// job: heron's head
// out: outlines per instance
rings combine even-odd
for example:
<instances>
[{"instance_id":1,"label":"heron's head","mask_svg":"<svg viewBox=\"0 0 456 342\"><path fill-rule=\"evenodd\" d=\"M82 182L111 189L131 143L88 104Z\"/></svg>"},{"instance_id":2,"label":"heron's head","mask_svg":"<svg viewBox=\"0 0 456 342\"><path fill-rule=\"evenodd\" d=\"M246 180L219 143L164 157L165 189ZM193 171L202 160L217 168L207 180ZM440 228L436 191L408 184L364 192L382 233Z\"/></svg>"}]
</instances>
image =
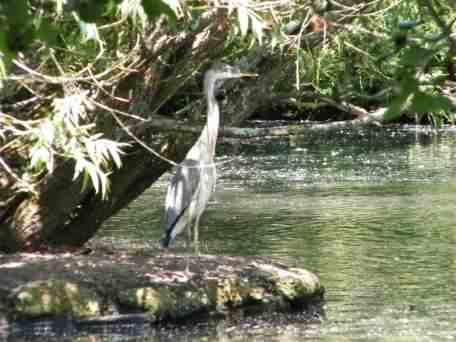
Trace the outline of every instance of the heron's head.
<instances>
[{"instance_id":1,"label":"heron's head","mask_svg":"<svg viewBox=\"0 0 456 342\"><path fill-rule=\"evenodd\" d=\"M238 67L231 66L223 63L216 63L206 72L205 77L205 85L207 89L212 82L215 86L215 88L219 88L222 84L224 80L233 78L250 77L254 77L258 75L254 74L242 73Z\"/></svg>"}]
</instances>

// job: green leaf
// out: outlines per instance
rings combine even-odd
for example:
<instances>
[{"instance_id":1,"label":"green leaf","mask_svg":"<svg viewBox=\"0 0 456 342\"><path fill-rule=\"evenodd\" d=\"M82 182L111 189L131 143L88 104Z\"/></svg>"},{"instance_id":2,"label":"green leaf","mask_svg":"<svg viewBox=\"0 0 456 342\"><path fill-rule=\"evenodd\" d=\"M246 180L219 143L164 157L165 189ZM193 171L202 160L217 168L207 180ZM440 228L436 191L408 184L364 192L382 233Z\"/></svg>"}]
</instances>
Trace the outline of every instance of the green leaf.
<instances>
[{"instance_id":1,"label":"green leaf","mask_svg":"<svg viewBox=\"0 0 456 342\"><path fill-rule=\"evenodd\" d=\"M407 96L412 93L417 91L419 86L419 83L415 76L415 75L410 74L410 72L404 69L403 70L399 72L402 73L402 77L399 82L399 85L400 89L399 94Z\"/></svg>"},{"instance_id":2,"label":"green leaf","mask_svg":"<svg viewBox=\"0 0 456 342\"><path fill-rule=\"evenodd\" d=\"M0 31L0 62L2 65L0 68L2 74L0 74L0 79L6 77L6 75L2 75L7 72L6 71L8 67L15 55L15 53L9 48L8 39L7 33L3 31Z\"/></svg>"},{"instance_id":3,"label":"green leaf","mask_svg":"<svg viewBox=\"0 0 456 342\"><path fill-rule=\"evenodd\" d=\"M421 66L426 64L432 58L436 51L434 50L424 48L416 46L412 46L404 51L401 60L401 64L407 66Z\"/></svg>"},{"instance_id":4,"label":"green leaf","mask_svg":"<svg viewBox=\"0 0 456 342\"><path fill-rule=\"evenodd\" d=\"M56 133L56 131L54 125L51 120L46 120L40 125L39 130L39 139L45 143L47 145L51 147L55 139Z\"/></svg>"},{"instance_id":5,"label":"green leaf","mask_svg":"<svg viewBox=\"0 0 456 342\"><path fill-rule=\"evenodd\" d=\"M434 113L442 111L449 111L451 108L451 103L449 99L443 96L439 95L433 95L422 92L415 92L413 100L411 104L411 109L415 112L420 114L429 113Z\"/></svg>"},{"instance_id":6,"label":"green leaf","mask_svg":"<svg viewBox=\"0 0 456 342\"><path fill-rule=\"evenodd\" d=\"M86 190L89 183L89 174L86 172L84 172L83 176L83 180L81 188L81 193L82 193Z\"/></svg>"},{"instance_id":7,"label":"green leaf","mask_svg":"<svg viewBox=\"0 0 456 342\"><path fill-rule=\"evenodd\" d=\"M76 163L75 165L73 179L72 179L73 181L77 179L79 176L84 170L87 162L82 155L77 155L75 158Z\"/></svg>"},{"instance_id":8,"label":"green leaf","mask_svg":"<svg viewBox=\"0 0 456 342\"><path fill-rule=\"evenodd\" d=\"M46 21L41 21L38 27L37 32L37 38L41 40L51 46L55 46L57 43L57 39L59 32L59 31L58 27L54 24L50 22Z\"/></svg>"},{"instance_id":9,"label":"green leaf","mask_svg":"<svg viewBox=\"0 0 456 342\"><path fill-rule=\"evenodd\" d=\"M282 34L282 30L283 31L279 25L274 25L273 29L271 33L271 51L272 51L277 47L282 48L282 47L284 44L284 39ZM299 52L299 48L297 52L298 53Z\"/></svg>"},{"instance_id":10,"label":"green leaf","mask_svg":"<svg viewBox=\"0 0 456 342\"><path fill-rule=\"evenodd\" d=\"M105 11L106 15L110 16L114 16L117 10L117 7L121 1L122 0L109 0L107 4L106 5Z\"/></svg>"},{"instance_id":11,"label":"green leaf","mask_svg":"<svg viewBox=\"0 0 456 342\"><path fill-rule=\"evenodd\" d=\"M85 140L85 145L87 153L91 161L95 164L99 164L99 156L97 156L96 150L95 148L96 146L92 141L88 140L86 142Z\"/></svg>"},{"instance_id":12,"label":"green leaf","mask_svg":"<svg viewBox=\"0 0 456 342\"><path fill-rule=\"evenodd\" d=\"M263 22L254 16L251 17L252 25L252 30L258 41L261 46L263 39L263 32L264 26Z\"/></svg>"},{"instance_id":13,"label":"green leaf","mask_svg":"<svg viewBox=\"0 0 456 342\"><path fill-rule=\"evenodd\" d=\"M398 94L388 107L385 113L385 119L388 121L396 118L400 116L404 110L410 106L410 101L414 93L418 91L418 82L415 77L406 74L399 83L399 89Z\"/></svg>"},{"instance_id":14,"label":"green leaf","mask_svg":"<svg viewBox=\"0 0 456 342\"><path fill-rule=\"evenodd\" d=\"M105 173L102 173L99 175L100 179L99 177L101 188L101 193L102 199L106 199L108 192L110 188L110 185L108 177Z\"/></svg>"},{"instance_id":15,"label":"green leaf","mask_svg":"<svg viewBox=\"0 0 456 342\"><path fill-rule=\"evenodd\" d=\"M29 12L28 0L5 0L1 2L0 14L1 24L1 29L4 34L2 51L5 53L6 50L13 51L17 51L24 50L36 37L35 27L33 25L34 17Z\"/></svg>"},{"instance_id":16,"label":"green leaf","mask_svg":"<svg viewBox=\"0 0 456 342\"><path fill-rule=\"evenodd\" d=\"M84 42L92 40L97 41L99 40L99 35L97 25L94 23L89 23L82 20L79 20L79 25L83 39Z\"/></svg>"},{"instance_id":17,"label":"green leaf","mask_svg":"<svg viewBox=\"0 0 456 342\"><path fill-rule=\"evenodd\" d=\"M118 168L121 168L122 164L122 163L120 155L123 152L118 148L119 146L119 144L118 144L113 143L108 145L108 149L112 159Z\"/></svg>"},{"instance_id":18,"label":"green leaf","mask_svg":"<svg viewBox=\"0 0 456 342\"><path fill-rule=\"evenodd\" d=\"M174 24L177 20L176 14L168 4L160 0L141 0L141 3L145 12L148 16L149 17L154 18L152 17L157 17L163 14L167 16L170 21Z\"/></svg>"},{"instance_id":19,"label":"green leaf","mask_svg":"<svg viewBox=\"0 0 456 342\"><path fill-rule=\"evenodd\" d=\"M98 193L100 189L100 179L98 176L98 174L96 166L90 163L87 163L85 170L85 172L89 173L91 181L95 191L95 193Z\"/></svg>"},{"instance_id":20,"label":"green leaf","mask_svg":"<svg viewBox=\"0 0 456 342\"><path fill-rule=\"evenodd\" d=\"M95 1L87 0L79 0L78 6L75 9L81 19L85 22L89 23L93 23L97 21L103 15L107 5L108 5L108 0L99 0Z\"/></svg>"},{"instance_id":21,"label":"green leaf","mask_svg":"<svg viewBox=\"0 0 456 342\"><path fill-rule=\"evenodd\" d=\"M30 167L33 169L40 170L46 168L50 174L54 169L54 155L52 151L48 148L42 145L38 145L33 147L30 153Z\"/></svg>"},{"instance_id":22,"label":"green leaf","mask_svg":"<svg viewBox=\"0 0 456 342\"><path fill-rule=\"evenodd\" d=\"M5 17L11 28L18 29L22 28L28 25L30 21L30 16L28 10L27 0L4 0L2 4L2 9Z\"/></svg>"},{"instance_id":23,"label":"green leaf","mask_svg":"<svg viewBox=\"0 0 456 342\"><path fill-rule=\"evenodd\" d=\"M12 31L7 32L8 46L12 51L20 51L26 49L33 41L36 37L36 33L35 28L31 25L22 27L20 30Z\"/></svg>"},{"instance_id":24,"label":"green leaf","mask_svg":"<svg viewBox=\"0 0 456 342\"><path fill-rule=\"evenodd\" d=\"M406 96L404 95L396 97L390 104L387 109L384 116L387 121L391 121L393 119L398 118L406 107L410 94Z\"/></svg>"}]
</instances>

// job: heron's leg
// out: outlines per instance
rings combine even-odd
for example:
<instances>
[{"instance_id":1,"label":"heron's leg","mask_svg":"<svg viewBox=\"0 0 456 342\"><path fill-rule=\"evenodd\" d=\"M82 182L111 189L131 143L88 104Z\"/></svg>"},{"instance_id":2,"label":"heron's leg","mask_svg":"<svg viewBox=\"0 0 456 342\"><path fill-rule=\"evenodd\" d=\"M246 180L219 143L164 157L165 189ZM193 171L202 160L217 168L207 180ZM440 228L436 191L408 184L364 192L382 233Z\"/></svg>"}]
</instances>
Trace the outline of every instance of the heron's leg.
<instances>
[{"instance_id":1,"label":"heron's leg","mask_svg":"<svg viewBox=\"0 0 456 342\"><path fill-rule=\"evenodd\" d=\"M186 264L185 273L188 274L190 273L189 265L190 263L190 254L188 254L186 258Z\"/></svg>"},{"instance_id":2,"label":"heron's leg","mask_svg":"<svg viewBox=\"0 0 456 342\"><path fill-rule=\"evenodd\" d=\"M184 247L190 248L192 240L192 228L191 224L187 224L186 231L187 231L186 246Z\"/></svg>"},{"instance_id":3,"label":"heron's leg","mask_svg":"<svg viewBox=\"0 0 456 342\"><path fill-rule=\"evenodd\" d=\"M186 229L187 231L186 248L188 248L186 259L186 264L185 273L188 274L190 273L190 263L191 251L190 251L192 239L192 223L191 221L187 223Z\"/></svg>"},{"instance_id":4,"label":"heron's leg","mask_svg":"<svg viewBox=\"0 0 456 342\"><path fill-rule=\"evenodd\" d=\"M197 215L196 219L195 220L193 236L194 240L193 241L195 250L195 254L199 255L199 224L200 216L202 215Z\"/></svg>"}]
</instances>

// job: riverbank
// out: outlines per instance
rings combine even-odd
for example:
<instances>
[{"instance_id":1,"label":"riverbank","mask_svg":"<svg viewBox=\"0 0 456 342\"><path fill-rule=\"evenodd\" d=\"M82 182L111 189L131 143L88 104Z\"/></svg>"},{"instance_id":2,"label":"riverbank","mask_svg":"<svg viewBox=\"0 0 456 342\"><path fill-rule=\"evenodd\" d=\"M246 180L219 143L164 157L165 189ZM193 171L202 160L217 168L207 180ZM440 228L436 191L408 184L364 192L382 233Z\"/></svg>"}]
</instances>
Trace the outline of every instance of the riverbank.
<instances>
[{"instance_id":1,"label":"riverbank","mask_svg":"<svg viewBox=\"0 0 456 342\"><path fill-rule=\"evenodd\" d=\"M315 312L322 305L324 289L316 275L301 268L295 268L258 258L227 257L210 255L192 256L188 258L190 272L186 272L187 257L182 255L166 254L153 255L143 251L130 253L123 251L104 251L83 255L61 254L28 254L0 255L1 282L0 287L0 318L6 322L41 318L66 319L81 322L112 322L126 320L138 320L152 323L194 319L196 315L201 316L228 315L234 311L258 312L299 310Z\"/></svg>"}]
</instances>

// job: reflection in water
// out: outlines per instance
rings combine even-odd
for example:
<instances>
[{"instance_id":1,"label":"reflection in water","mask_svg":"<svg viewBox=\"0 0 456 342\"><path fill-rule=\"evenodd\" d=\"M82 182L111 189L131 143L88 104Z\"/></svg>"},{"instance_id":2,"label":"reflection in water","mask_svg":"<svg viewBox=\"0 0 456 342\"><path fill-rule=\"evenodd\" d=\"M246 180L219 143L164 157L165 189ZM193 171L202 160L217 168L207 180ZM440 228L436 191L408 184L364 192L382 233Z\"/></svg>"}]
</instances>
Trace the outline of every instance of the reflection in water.
<instances>
[{"instance_id":1,"label":"reflection in water","mask_svg":"<svg viewBox=\"0 0 456 342\"><path fill-rule=\"evenodd\" d=\"M393 128L309 135L293 141L293 147L285 140L272 140L265 143L241 146L235 154L228 147L219 160L219 183L216 196L201 219L200 236L207 253L238 255L266 255L315 271L326 287L326 318L321 322L305 322L297 316L280 315L266 318L236 318L182 327L115 326L103 331L69 330L72 336L84 333L100 341L129 341L146 337L148 341L225 341L229 340L242 341L337 341L372 340L379 341L452 340L456 338L456 290L454 204L456 197L456 181L455 138L447 134L437 136L432 133ZM156 248L161 235L160 218L166 183L164 179L133 204L105 225L100 240Z\"/></svg>"}]
</instances>

